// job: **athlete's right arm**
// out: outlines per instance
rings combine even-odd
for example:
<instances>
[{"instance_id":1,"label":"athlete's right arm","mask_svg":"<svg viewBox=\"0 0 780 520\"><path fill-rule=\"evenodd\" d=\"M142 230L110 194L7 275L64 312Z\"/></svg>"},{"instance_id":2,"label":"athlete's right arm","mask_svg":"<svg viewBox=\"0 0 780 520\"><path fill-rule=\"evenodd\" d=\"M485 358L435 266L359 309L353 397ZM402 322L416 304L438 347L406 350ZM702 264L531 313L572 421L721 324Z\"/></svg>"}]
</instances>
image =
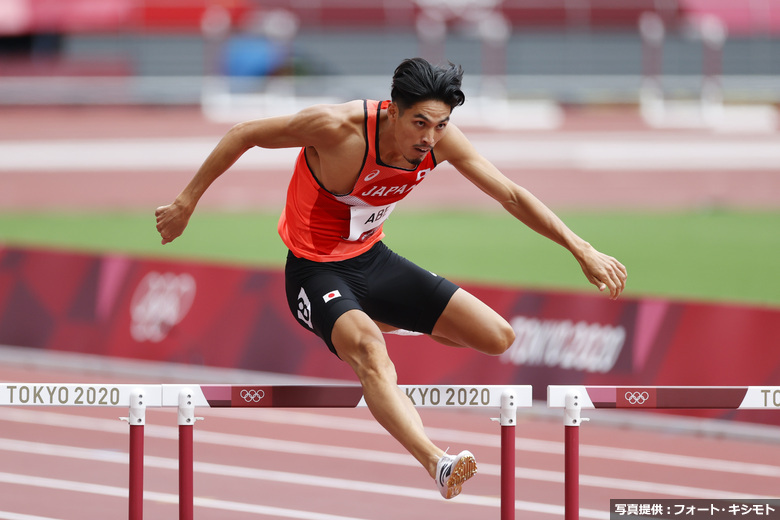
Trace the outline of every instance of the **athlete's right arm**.
<instances>
[{"instance_id":1,"label":"athlete's right arm","mask_svg":"<svg viewBox=\"0 0 780 520\"><path fill-rule=\"evenodd\" d=\"M210 185L227 170L248 150L253 147L276 148L315 146L329 139L333 125L334 111L326 106L315 106L303 110L293 115L268 118L239 123L229 130L205 160L189 183L171 204L156 208L156 227L162 238L162 245L171 242L183 233L198 202Z\"/></svg>"}]
</instances>

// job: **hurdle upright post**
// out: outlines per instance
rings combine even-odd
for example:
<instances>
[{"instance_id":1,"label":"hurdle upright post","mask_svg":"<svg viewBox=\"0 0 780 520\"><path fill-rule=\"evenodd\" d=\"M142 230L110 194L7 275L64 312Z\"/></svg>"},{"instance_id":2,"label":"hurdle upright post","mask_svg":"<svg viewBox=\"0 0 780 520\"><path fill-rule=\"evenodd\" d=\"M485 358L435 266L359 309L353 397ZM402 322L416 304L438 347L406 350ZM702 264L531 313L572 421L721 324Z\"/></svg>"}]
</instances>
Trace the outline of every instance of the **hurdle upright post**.
<instances>
[{"instance_id":1,"label":"hurdle upright post","mask_svg":"<svg viewBox=\"0 0 780 520\"><path fill-rule=\"evenodd\" d=\"M179 520L193 520L194 514L194 489L193 427L196 419L194 414L193 393L190 388L184 388L179 391L178 400L179 451Z\"/></svg>"},{"instance_id":2,"label":"hurdle upright post","mask_svg":"<svg viewBox=\"0 0 780 520\"><path fill-rule=\"evenodd\" d=\"M144 390L136 389L131 392L130 398L128 419L129 429L129 469L128 516L129 520L143 520L143 484L144 462L144 436L145 414L146 408Z\"/></svg>"},{"instance_id":3,"label":"hurdle upright post","mask_svg":"<svg viewBox=\"0 0 780 520\"><path fill-rule=\"evenodd\" d=\"M564 419L565 431L565 488L564 492L565 510L565 520L579 520L579 428L583 420L589 420L581 418L581 398L578 391L572 390L566 394Z\"/></svg>"},{"instance_id":4,"label":"hurdle upright post","mask_svg":"<svg viewBox=\"0 0 780 520\"><path fill-rule=\"evenodd\" d=\"M502 393L501 400L499 422L501 426L501 461L500 480L501 493L500 516L501 520L515 520L515 456L516 452L515 447L516 435L515 431L517 419L517 394L511 390L506 390Z\"/></svg>"}]
</instances>

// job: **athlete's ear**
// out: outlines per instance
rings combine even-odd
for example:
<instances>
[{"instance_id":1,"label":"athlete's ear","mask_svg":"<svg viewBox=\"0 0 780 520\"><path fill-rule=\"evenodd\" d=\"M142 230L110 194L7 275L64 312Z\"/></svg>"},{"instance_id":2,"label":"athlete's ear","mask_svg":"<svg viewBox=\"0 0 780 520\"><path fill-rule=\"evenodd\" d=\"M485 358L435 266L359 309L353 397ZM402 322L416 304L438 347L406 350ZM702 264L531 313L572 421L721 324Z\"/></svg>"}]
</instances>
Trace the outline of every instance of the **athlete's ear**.
<instances>
[{"instance_id":1,"label":"athlete's ear","mask_svg":"<svg viewBox=\"0 0 780 520\"><path fill-rule=\"evenodd\" d=\"M389 119L394 121L398 116L399 112L397 104L393 102L389 102L387 109L387 112Z\"/></svg>"}]
</instances>

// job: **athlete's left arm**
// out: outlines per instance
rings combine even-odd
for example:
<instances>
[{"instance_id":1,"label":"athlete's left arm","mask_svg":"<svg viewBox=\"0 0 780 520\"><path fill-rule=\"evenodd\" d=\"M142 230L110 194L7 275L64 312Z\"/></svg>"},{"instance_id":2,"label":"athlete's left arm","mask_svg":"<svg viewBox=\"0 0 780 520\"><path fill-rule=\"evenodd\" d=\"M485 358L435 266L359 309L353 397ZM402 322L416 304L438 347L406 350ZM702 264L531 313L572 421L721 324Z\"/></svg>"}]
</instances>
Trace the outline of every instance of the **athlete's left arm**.
<instances>
[{"instance_id":1,"label":"athlete's left arm","mask_svg":"<svg viewBox=\"0 0 780 520\"><path fill-rule=\"evenodd\" d=\"M530 192L509 179L496 168L492 163L479 153L460 130L454 124L449 124L446 134L436 146L436 154L439 159L450 163L466 178L499 203L512 215L535 231L561 245L571 252L577 260L588 280L602 291L609 289L610 298L616 299L624 289L627 276L626 268L616 259L598 251L568 228L558 216Z\"/></svg>"}]
</instances>

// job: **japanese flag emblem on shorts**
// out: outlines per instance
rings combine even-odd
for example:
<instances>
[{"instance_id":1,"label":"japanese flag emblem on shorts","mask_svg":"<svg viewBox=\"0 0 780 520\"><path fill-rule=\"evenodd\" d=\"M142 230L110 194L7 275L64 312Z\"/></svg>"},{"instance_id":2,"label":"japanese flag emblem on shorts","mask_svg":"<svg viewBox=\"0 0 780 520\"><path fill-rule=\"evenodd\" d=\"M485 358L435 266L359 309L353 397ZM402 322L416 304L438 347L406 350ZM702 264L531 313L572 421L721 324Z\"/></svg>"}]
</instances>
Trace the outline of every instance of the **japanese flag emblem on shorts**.
<instances>
[{"instance_id":1,"label":"japanese flag emblem on shorts","mask_svg":"<svg viewBox=\"0 0 780 520\"><path fill-rule=\"evenodd\" d=\"M341 293L337 290L333 290L333 291L326 293L323 297L324 302L326 303L336 298L341 297Z\"/></svg>"}]
</instances>

